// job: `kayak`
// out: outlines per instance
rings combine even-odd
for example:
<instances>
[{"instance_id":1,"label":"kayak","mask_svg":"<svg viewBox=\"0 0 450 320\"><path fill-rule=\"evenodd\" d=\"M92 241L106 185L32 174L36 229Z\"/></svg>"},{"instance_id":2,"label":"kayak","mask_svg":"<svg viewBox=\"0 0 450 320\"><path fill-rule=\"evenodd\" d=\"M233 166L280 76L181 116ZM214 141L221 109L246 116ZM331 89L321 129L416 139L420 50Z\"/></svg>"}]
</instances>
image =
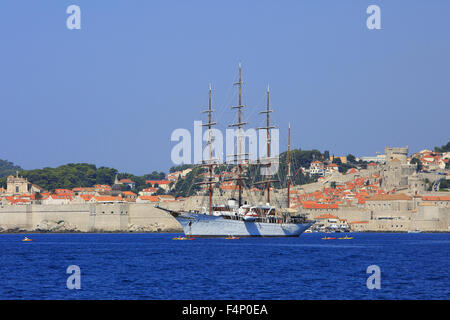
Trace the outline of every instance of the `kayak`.
<instances>
[{"instance_id":1,"label":"kayak","mask_svg":"<svg viewBox=\"0 0 450 320\"><path fill-rule=\"evenodd\" d=\"M185 237L176 237L172 239L175 240L193 240L196 238L187 237L189 238Z\"/></svg>"},{"instance_id":2,"label":"kayak","mask_svg":"<svg viewBox=\"0 0 450 320\"><path fill-rule=\"evenodd\" d=\"M337 238L334 237L325 237L321 239L325 240L332 240Z\"/></svg>"},{"instance_id":3,"label":"kayak","mask_svg":"<svg viewBox=\"0 0 450 320\"><path fill-rule=\"evenodd\" d=\"M34 240L26 237L23 239L22 240L23 242L32 241Z\"/></svg>"},{"instance_id":4,"label":"kayak","mask_svg":"<svg viewBox=\"0 0 450 320\"><path fill-rule=\"evenodd\" d=\"M353 239L353 237L344 237L340 238L337 239L343 239L345 240L348 239Z\"/></svg>"}]
</instances>

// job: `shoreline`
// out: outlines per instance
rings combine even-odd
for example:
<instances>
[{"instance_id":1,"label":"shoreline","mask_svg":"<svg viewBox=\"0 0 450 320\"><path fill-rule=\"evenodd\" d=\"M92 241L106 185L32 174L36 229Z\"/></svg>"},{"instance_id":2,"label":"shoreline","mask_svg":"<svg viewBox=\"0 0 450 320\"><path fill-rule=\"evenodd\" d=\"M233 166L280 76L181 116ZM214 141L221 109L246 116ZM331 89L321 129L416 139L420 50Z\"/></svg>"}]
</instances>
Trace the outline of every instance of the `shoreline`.
<instances>
[{"instance_id":1,"label":"shoreline","mask_svg":"<svg viewBox=\"0 0 450 320\"><path fill-rule=\"evenodd\" d=\"M29 231L18 231L6 230L4 231L0 231L0 235L5 234L162 234L179 233L183 233L183 231L172 230L162 231L126 231L126 232L118 230L114 231L101 231L97 230L91 231L39 231L35 230Z\"/></svg>"},{"instance_id":2,"label":"shoreline","mask_svg":"<svg viewBox=\"0 0 450 320\"><path fill-rule=\"evenodd\" d=\"M183 231L168 230L170 231L159 232L157 231L140 232L128 231L130 232L116 231L92 231L88 232L76 231L54 232L36 231L0 231L0 235L15 234L179 234L183 234ZM306 233L302 233L299 237L305 234L318 234L322 235L333 234L446 234L450 233L450 231L423 231L419 233L411 233L399 231L386 231L382 232L376 231L359 231L357 232L346 232L330 233L320 232ZM278 238L285 238L283 237L275 237Z\"/></svg>"}]
</instances>

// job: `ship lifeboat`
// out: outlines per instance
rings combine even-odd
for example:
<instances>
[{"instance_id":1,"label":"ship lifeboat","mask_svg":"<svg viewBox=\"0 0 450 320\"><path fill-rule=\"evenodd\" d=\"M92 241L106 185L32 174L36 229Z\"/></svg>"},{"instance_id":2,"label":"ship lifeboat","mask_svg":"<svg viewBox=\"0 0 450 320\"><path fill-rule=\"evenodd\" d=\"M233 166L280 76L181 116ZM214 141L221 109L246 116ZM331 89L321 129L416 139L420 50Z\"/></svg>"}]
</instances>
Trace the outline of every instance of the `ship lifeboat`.
<instances>
[{"instance_id":1,"label":"ship lifeboat","mask_svg":"<svg viewBox=\"0 0 450 320\"><path fill-rule=\"evenodd\" d=\"M243 219L246 221L252 221L256 220L257 216L258 217L257 213L250 211L249 212L245 214Z\"/></svg>"}]
</instances>

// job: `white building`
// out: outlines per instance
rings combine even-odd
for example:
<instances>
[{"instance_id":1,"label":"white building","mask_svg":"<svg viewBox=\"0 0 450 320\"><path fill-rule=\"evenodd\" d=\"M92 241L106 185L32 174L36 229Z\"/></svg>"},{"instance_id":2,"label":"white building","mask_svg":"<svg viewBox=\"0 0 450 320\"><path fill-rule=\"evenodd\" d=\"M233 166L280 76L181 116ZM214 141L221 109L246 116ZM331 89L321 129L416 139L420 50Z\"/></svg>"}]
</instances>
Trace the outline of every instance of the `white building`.
<instances>
[{"instance_id":1,"label":"white building","mask_svg":"<svg viewBox=\"0 0 450 320\"><path fill-rule=\"evenodd\" d=\"M383 163L386 162L386 155L384 154L380 154L374 157L374 156L361 157L361 160L367 162Z\"/></svg>"},{"instance_id":2,"label":"white building","mask_svg":"<svg viewBox=\"0 0 450 320\"><path fill-rule=\"evenodd\" d=\"M310 175L316 175L323 176L325 171L324 170L324 164L320 161L312 161L310 167L308 171Z\"/></svg>"},{"instance_id":3,"label":"white building","mask_svg":"<svg viewBox=\"0 0 450 320\"><path fill-rule=\"evenodd\" d=\"M331 174L335 172L339 172L339 166L337 164L333 163L326 165L325 168L325 175L327 175Z\"/></svg>"}]
</instances>

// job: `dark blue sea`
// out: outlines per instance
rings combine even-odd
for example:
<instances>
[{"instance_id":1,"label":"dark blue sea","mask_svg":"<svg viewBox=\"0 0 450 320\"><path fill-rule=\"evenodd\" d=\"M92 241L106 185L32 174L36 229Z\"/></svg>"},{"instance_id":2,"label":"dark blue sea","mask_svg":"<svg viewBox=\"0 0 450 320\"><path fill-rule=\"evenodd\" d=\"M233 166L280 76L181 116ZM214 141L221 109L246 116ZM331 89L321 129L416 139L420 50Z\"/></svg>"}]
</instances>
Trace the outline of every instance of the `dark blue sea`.
<instances>
[{"instance_id":1,"label":"dark blue sea","mask_svg":"<svg viewBox=\"0 0 450 320\"><path fill-rule=\"evenodd\" d=\"M450 234L396 234L352 233L353 240L322 240L323 234L302 234L299 238L249 238L236 240L214 239L198 239L190 241L173 241L174 234L28 234L34 242L22 242L24 235L16 234L0 234L0 299L271 299L450 299ZM68 289L66 283L69 276L66 272L69 265L79 265L81 289ZM380 289L368 289L366 285L367 278L372 275L366 272L369 265L377 265L380 269Z\"/></svg>"}]
</instances>

